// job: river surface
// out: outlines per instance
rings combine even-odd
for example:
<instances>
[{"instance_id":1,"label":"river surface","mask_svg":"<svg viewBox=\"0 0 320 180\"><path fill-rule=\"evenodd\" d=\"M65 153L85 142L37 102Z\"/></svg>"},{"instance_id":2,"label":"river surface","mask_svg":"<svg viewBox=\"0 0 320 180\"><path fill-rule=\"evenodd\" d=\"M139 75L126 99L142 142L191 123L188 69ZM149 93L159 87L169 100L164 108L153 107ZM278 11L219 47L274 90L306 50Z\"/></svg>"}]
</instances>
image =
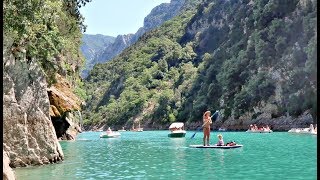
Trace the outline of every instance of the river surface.
<instances>
[{"instance_id":1,"label":"river surface","mask_svg":"<svg viewBox=\"0 0 320 180\"><path fill-rule=\"evenodd\" d=\"M112 139L99 138L100 132L85 132L78 135L76 141L60 141L65 156L64 160L60 163L34 167L20 168L15 169L16 176L18 180L55 180L66 179L71 180L86 179L183 179L221 179L225 180L240 179L252 180L261 179L265 180L268 179L312 180L317 179L317 136L313 135L293 134L285 132L276 132L265 134L238 132L211 132L211 144L217 143L217 133L222 133L225 142L233 140L244 147L233 149L201 149L188 147L193 144L201 144L203 133L199 131L194 138L190 139L194 131L188 131L185 138L171 138L167 137L169 131L146 131L142 132L121 132L121 137Z\"/></svg>"}]
</instances>

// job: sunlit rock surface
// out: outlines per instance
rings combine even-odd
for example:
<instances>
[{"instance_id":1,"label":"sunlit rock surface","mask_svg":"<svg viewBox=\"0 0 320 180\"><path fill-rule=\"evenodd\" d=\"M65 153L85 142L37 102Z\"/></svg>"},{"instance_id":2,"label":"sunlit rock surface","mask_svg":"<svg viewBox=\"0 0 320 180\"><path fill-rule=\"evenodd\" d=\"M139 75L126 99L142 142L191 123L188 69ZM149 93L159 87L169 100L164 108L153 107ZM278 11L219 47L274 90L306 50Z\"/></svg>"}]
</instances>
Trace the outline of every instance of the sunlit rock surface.
<instances>
[{"instance_id":1,"label":"sunlit rock surface","mask_svg":"<svg viewBox=\"0 0 320 180\"><path fill-rule=\"evenodd\" d=\"M15 57L11 52L10 48L11 46L10 41L4 38L3 63L3 146L3 150L8 156L11 167L17 167L21 166L46 164L59 161L63 159L63 153L60 145L57 139L56 134L49 115L49 108L50 106L47 91L47 83L43 72L40 68L35 59L27 60L23 52L16 52Z\"/></svg>"}]
</instances>

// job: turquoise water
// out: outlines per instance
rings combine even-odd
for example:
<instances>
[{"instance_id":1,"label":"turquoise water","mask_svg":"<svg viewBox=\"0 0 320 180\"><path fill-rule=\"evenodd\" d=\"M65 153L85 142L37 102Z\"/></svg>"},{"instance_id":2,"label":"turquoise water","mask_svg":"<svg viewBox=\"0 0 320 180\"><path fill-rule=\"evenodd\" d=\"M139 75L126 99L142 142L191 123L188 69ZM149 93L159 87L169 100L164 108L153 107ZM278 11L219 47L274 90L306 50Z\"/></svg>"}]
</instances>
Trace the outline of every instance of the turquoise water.
<instances>
[{"instance_id":1,"label":"turquoise water","mask_svg":"<svg viewBox=\"0 0 320 180\"><path fill-rule=\"evenodd\" d=\"M201 144L203 133L198 131L194 139L189 139L194 132L188 131L185 138L167 138L168 131L145 131L143 132L121 132L121 137L114 139L100 139L98 135L102 132L85 132L78 135L76 141L70 142L64 141L60 142L66 159L61 163L36 167L20 168L14 169L18 180L28 180L43 179L47 180L74 179L244 179L248 180L253 179L299 179L303 180L316 179L317 173L317 156L316 152L317 148L316 136L312 135L292 134L285 132L276 132L267 134L263 134L239 132L222 132L225 142L233 140L244 146L236 149L206 149L190 148L189 145L194 144ZM217 136L218 132L212 132L210 141L213 145L217 140Z\"/></svg>"}]
</instances>

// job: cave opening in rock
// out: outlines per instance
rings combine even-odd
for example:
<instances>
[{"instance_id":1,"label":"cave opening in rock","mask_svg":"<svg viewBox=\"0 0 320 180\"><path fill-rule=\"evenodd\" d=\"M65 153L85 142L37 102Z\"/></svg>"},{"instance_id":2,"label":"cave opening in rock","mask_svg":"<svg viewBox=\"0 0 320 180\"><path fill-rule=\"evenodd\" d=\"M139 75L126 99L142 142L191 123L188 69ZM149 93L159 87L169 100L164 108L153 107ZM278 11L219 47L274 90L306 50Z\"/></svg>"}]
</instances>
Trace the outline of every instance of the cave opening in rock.
<instances>
[{"instance_id":1,"label":"cave opening in rock","mask_svg":"<svg viewBox=\"0 0 320 180\"><path fill-rule=\"evenodd\" d=\"M70 125L66 120L65 117L51 117L51 120L55 129L56 134L58 139L61 138L63 138L63 136L66 136L66 132Z\"/></svg>"}]
</instances>

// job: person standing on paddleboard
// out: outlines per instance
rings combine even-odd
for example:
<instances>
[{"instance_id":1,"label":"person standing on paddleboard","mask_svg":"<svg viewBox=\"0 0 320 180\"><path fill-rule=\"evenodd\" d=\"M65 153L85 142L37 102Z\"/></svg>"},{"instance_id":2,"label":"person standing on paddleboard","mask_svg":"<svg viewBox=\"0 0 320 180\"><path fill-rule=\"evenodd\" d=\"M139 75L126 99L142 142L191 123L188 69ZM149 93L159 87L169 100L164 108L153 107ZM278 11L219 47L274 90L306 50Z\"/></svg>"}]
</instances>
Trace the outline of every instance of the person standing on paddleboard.
<instances>
[{"instance_id":1,"label":"person standing on paddleboard","mask_svg":"<svg viewBox=\"0 0 320 180\"><path fill-rule=\"evenodd\" d=\"M206 111L203 115L203 124L204 122L203 129L204 136L203 139L203 145L205 146L209 146L210 134L210 126L212 123L211 117L211 113L210 111Z\"/></svg>"}]
</instances>

